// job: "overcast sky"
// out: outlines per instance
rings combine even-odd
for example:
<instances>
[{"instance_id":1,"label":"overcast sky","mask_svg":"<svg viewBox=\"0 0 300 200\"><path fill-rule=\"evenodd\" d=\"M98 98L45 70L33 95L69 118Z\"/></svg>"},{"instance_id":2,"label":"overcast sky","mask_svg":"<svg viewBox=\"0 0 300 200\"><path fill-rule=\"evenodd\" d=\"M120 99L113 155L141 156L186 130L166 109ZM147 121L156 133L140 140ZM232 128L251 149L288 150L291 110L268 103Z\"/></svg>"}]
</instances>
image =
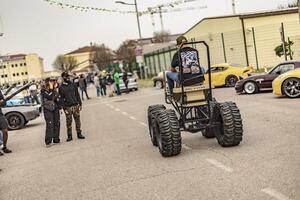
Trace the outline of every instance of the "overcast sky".
<instances>
[{"instance_id":1,"label":"overcast sky","mask_svg":"<svg viewBox=\"0 0 300 200\"><path fill-rule=\"evenodd\" d=\"M44 60L45 70L51 70L53 61L58 54L63 54L83 46L87 45L91 42L104 43L115 50L123 40L138 38L138 34L136 16L132 14L123 14L99 12L90 11L84 12L65 8L63 9L54 5L51 5L43 0L0 0L0 32L4 32L4 36L0 38L0 54L4 55L8 53L38 53ZM191 11L167 13L163 15L165 29L169 30L172 34L183 33L204 17L232 14L231 4L231 0L198 0L198 1L178 6L178 8L207 5L207 9ZM236 0L236 10L239 13L272 9L276 9L279 4L287 4L288 0ZM118 8L122 10L134 10L134 6L126 6L114 3L114 0L57 0L57 1L76 5L97 7L100 8ZM153 30L151 24L151 17L145 14L141 19L142 37L151 37ZM145 10L149 7L164 3L173 2L177 0L137 0L139 10ZM155 16L156 30L160 30L160 24L159 17ZM133 0L124 0L127 2L133 2Z\"/></svg>"}]
</instances>

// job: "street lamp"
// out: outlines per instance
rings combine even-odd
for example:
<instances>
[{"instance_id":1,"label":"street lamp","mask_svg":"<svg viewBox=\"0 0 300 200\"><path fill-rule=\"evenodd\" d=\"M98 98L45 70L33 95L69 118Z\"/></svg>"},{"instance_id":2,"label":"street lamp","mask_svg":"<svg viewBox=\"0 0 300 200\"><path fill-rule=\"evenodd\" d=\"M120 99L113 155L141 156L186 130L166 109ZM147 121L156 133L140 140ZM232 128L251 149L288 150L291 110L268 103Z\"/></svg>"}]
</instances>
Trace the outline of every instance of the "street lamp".
<instances>
[{"instance_id":1,"label":"street lamp","mask_svg":"<svg viewBox=\"0 0 300 200\"><path fill-rule=\"evenodd\" d=\"M142 38L141 31L139 16L139 14L137 4L137 0L134 0L134 3L128 3L121 1L115 1L115 3L123 4L124 5L130 5L134 6L133 5L135 6L137 21L138 25L139 36L140 40Z\"/></svg>"}]
</instances>

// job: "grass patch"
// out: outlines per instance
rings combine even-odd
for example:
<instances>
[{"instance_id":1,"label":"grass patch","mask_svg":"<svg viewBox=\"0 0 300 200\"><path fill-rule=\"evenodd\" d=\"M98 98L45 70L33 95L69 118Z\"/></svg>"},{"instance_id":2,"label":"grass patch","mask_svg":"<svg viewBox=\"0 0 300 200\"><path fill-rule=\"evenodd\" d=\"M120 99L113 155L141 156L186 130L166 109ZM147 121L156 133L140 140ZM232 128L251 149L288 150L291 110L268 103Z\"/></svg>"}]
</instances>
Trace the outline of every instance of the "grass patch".
<instances>
[{"instance_id":1,"label":"grass patch","mask_svg":"<svg viewBox=\"0 0 300 200\"><path fill-rule=\"evenodd\" d=\"M153 80L151 79L142 79L138 80L139 87L142 88L146 88L153 87Z\"/></svg>"}]
</instances>

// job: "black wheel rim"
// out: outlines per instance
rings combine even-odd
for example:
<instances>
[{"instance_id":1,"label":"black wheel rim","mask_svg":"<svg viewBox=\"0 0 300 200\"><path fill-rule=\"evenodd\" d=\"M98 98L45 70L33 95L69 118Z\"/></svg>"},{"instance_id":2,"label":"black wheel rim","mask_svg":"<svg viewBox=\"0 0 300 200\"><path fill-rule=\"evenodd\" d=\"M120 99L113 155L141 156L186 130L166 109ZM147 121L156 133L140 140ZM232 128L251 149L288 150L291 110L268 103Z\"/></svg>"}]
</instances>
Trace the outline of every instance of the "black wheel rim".
<instances>
[{"instance_id":1,"label":"black wheel rim","mask_svg":"<svg viewBox=\"0 0 300 200\"><path fill-rule=\"evenodd\" d=\"M9 121L10 126L13 128L17 128L21 125L20 124L21 119L17 116L11 116L8 121Z\"/></svg>"},{"instance_id":2,"label":"black wheel rim","mask_svg":"<svg viewBox=\"0 0 300 200\"><path fill-rule=\"evenodd\" d=\"M292 97L296 97L300 96L300 81L296 79L289 79L291 80L287 80L284 86L284 90L287 96Z\"/></svg>"},{"instance_id":3,"label":"black wheel rim","mask_svg":"<svg viewBox=\"0 0 300 200\"><path fill-rule=\"evenodd\" d=\"M228 80L228 86L235 86L236 82L236 81L235 77L230 77Z\"/></svg>"}]
</instances>

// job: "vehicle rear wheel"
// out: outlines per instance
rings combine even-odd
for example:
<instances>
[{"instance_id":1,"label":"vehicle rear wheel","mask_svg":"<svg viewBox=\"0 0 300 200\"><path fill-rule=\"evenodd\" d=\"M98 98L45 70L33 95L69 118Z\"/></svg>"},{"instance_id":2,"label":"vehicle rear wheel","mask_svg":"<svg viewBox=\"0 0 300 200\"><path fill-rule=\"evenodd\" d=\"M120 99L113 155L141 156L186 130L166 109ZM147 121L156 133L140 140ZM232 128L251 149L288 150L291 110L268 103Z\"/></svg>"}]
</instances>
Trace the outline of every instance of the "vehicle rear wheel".
<instances>
[{"instance_id":1,"label":"vehicle rear wheel","mask_svg":"<svg viewBox=\"0 0 300 200\"><path fill-rule=\"evenodd\" d=\"M233 75L229 75L226 79L225 83L227 87L234 87L238 80L238 77L237 77Z\"/></svg>"},{"instance_id":2,"label":"vehicle rear wheel","mask_svg":"<svg viewBox=\"0 0 300 200\"><path fill-rule=\"evenodd\" d=\"M157 142L156 138L157 128L156 124L155 117L158 112L162 110L164 110L167 108L164 105L160 104L156 105L153 105L148 107L148 123L150 138L153 145L153 146L157 146Z\"/></svg>"},{"instance_id":3,"label":"vehicle rear wheel","mask_svg":"<svg viewBox=\"0 0 300 200\"><path fill-rule=\"evenodd\" d=\"M8 126L10 130L17 130L23 128L25 125L25 120L23 116L19 113L15 112L11 113L9 113L5 116L8 122Z\"/></svg>"},{"instance_id":4,"label":"vehicle rear wheel","mask_svg":"<svg viewBox=\"0 0 300 200\"><path fill-rule=\"evenodd\" d=\"M244 85L244 91L248 94L252 94L257 93L258 89L258 88L257 84L251 81L250 82L246 82Z\"/></svg>"},{"instance_id":5,"label":"vehicle rear wheel","mask_svg":"<svg viewBox=\"0 0 300 200\"><path fill-rule=\"evenodd\" d=\"M215 135L214 130L211 125L211 123L202 131L201 131L203 136L208 139L215 138ZM210 102L210 112L212 113L211 116L213 116L213 112L214 108L215 107L217 103L215 99L214 100Z\"/></svg>"},{"instance_id":6,"label":"vehicle rear wheel","mask_svg":"<svg viewBox=\"0 0 300 200\"><path fill-rule=\"evenodd\" d=\"M219 103L216 107L215 106L213 119L216 125L214 128L214 132L219 144L223 147L230 147L239 145L242 140L243 134L243 125L241 115L239 110L235 103L231 102L226 102L224 103Z\"/></svg>"},{"instance_id":7,"label":"vehicle rear wheel","mask_svg":"<svg viewBox=\"0 0 300 200\"><path fill-rule=\"evenodd\" d=\"M160 111L156 116L156 122L158 127L158 131L156 136L159 149L160 152L162 156L167 157L175 156L179 154L180 154L182 146L181 141L181 135L179 122L176 114L174 110L169 109L164 111Z\"/></svg>"},{"instance_id":8,"label":"vehicle rear wheel","mask_svg":"<svg viewBox=\"0 0 300 200\"><path fill-rule=\"evenodd\" d=\"M295 98L300 97L300 79L296 78L290 78L284 81L282 86L283 94L290 98Z\"/></svg>"},{"instance_id":9,"label":"vehicle rear wheel","mask_svg":"<svg viewBox=\"0 0 300 200\"><path fill-rule=\"evenodd\" d=\"M158 89L162 89L163 87L163 82L161 81L156 81L155 83L155 87Z\"/></svg>"}]
</instances>

